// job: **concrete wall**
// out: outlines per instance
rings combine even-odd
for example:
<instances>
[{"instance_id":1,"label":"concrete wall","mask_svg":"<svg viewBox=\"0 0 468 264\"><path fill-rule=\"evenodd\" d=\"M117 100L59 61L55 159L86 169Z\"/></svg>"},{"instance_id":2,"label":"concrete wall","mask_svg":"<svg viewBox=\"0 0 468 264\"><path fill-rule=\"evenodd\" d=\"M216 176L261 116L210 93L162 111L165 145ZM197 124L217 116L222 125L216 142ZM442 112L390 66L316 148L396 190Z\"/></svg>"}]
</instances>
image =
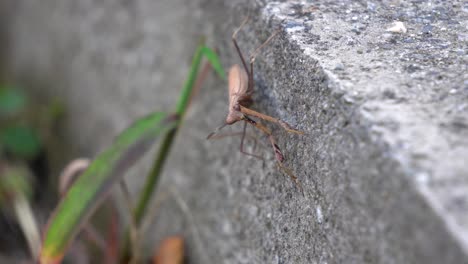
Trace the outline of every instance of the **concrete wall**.
<instances>
[{"instance_id":1,"label":"concrete wall","mask_svg":"<svg viewBox=\"0 0 468 264\"><path fill-rule=\"evenodd\" d=\"M256 60L255 109L281 118L307 133L302 136L285 134L279 127L271 126L290 167L295 172L304 188L304 197L291 181L277 170L265 138L260 139L264 146L257 149L267 160L262 162L238 152L239 137L210 142L204 137L223 122L227 111L227 84L212 75L191 109L167 167L160 193L169 194L163 202L148 240L157 241L164 235L181 232L187 237L190 263L468 263L468 136L467 6L460 1L415 1L408 3L397 1L324 1L304 2L180 0L98 1L21 0L12 2L9 69L18 81L45 94L62 96L68 105L67 138L73 142L73 154L92 156L109 144L114 136L136 117L152 111L173 109L188 69L191 56L201 35L205 35L214 48L218 49L226 68L239 61L230 40L232 33L249 11L253 21L239 34L239 42L245 54L260 44L279 27L281 32ZM129 175L128 179L136 192L149 165L148 159ZM404 33L387 32L395 20L404 22L408 31ZM242 126L238 125L231 131L240 131Z\"/></svg>"}]
</instances>

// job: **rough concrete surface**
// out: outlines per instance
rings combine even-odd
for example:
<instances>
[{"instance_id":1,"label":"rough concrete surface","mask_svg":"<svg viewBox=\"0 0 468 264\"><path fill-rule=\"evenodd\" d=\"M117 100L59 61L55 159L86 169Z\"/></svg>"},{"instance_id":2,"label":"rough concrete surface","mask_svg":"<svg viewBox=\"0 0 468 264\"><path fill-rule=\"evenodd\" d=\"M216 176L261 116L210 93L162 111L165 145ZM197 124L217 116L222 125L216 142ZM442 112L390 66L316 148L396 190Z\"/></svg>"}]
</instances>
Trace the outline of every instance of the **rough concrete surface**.
<instances>
[{"instance_id":1,"label":"rough concrete surface","mask_svg":"<svg viewBox=\"0 0 468 264\"><path fill-rule=\"evenodd\" d=\"M154 110L172 110L188 69L190 58L200 36L205 34L212 46L218 48L226 68L239 61L229 37L249 11L252 20L239 34L239 43L246 55L277 29L281 32L261 53L256 61L255 109L281 118L306 132L304 136L288 135L276 126L271 126L291 168L298 177L304 189L304 197L291 181L277 170L266 139L262 138L256 151L265 156L265 162L238 153L239 138L227 138L210 142L205 140L207 134L222 123L227 111L227 84L212 76L191 110L170 159L160 191L165 196L152 232L147 232L149 240L158 241L164 235L182 232L187 238L190 263L468 263L468 29L468 5L462 1L261 1L161 0L118 1L22 0L12 2L13 7L10 19L10 70L19 82L49 94L63 96L69 107L68 136L74 143L74 153L91 156L110 143L112 138L134 118ZM137 191L149 162L144 162L127 177ZM407 32L386 31L397 21L404 22ZM240 131L242 126L238 125L231 131ZM148 242L148 255L152 246Z\"/></svg>"}]
</instances>

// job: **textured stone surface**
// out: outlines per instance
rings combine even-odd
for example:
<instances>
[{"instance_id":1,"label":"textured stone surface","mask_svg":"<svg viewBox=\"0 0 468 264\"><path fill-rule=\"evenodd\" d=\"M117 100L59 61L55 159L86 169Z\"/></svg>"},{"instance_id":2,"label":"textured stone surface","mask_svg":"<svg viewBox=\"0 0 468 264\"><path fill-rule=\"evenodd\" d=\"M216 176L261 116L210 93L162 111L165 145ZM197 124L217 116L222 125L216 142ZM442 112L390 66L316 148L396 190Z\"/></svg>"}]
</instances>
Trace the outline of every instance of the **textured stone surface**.
<instances>
[{"instance_id":1,"label":"textured stone surface","mask_svg":"<svg viewBox=\"0 0 468 264\"><path fill-rule=\"evenodd\" d=\"M278 28L282 31L262 52L256 63L256 109L284 119L307 133L303 136L289 135L271 125L287 158L287 163L299 178L304 188L304 197L289 179L277 171L266 141L262 137L257 151L266 157L265 163L238 153L239 137L207 142L205 136L223 122L226 112L227 84L212 77L193 106L167 167L161 193L170 193L163 201L154 229L148 239L158 240L165 234L184 232L189 244L189 257L193 263L467 263L468 241L468 87L468 6L461 1L352 1L275 2L269 1L93 1L15 1L11 22L10 69L18 80L44 92L63 96L69 105L68 137L76 143L75 154L92 155L110 143L112 136L129 124L133 118L153 110L172 109L187 71L191 55L201 34L205 34L219 51L226 67L239 62L230 40L232 32L250 10L252 20L239 35L239 42L246 55ZM136 190L149 163L145 162L128 177ZM407 28L407 33L387 32L395 21L403 21ZM238 124L232 131L242 130Z\"/></svg>"}]
</instances>

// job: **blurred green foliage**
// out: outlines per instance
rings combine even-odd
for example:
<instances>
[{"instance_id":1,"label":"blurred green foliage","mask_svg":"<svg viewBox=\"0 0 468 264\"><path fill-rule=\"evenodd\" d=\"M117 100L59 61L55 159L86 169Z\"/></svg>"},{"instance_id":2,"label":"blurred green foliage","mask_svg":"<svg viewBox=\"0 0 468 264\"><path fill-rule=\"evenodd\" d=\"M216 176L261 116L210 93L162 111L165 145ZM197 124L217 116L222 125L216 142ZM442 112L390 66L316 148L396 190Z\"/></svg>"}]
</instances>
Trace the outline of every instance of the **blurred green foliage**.
<instances>
[{"instance_id":1,"label":"blurred green foliage","mask_svg":"<svg viewBox=\"0 0 468 264\"><path fill-rule=\"evenodd\" d=\"M27 126L23 125L13 125L7 127L0 132L0 142L2 145L3 149L14 155L14 156L30 160L34 158L40 153L41 145L39 137L35 130Z\"/></svg>"},{"instance_id":2,"label":"blurred green foliage","mask_svg":"<svg viewBox=\"0 0 468 264\"><path fill-rule=\"evenodd\" d=\"M20 90L8 87L0 87L0 113L1 117L9 116L16 114L22 110L23 110L26 105L27 100L25 95Z\"/></svg>"},{"instance_id":3,"label":"blurred green foliage","mask_svg":"<svg viewBox=\"0 0 468 264\"><path fill-rule=\"evenodd\" d=\"M38 155L41 149L40 136L34 128L25 124L24 115L22 114L26 111L28 99L25 94L19 89L7 86L0 87L0 148L2 157L6 154L12 155L16 159L32 160Z\"/></svg>"}]
</instances>

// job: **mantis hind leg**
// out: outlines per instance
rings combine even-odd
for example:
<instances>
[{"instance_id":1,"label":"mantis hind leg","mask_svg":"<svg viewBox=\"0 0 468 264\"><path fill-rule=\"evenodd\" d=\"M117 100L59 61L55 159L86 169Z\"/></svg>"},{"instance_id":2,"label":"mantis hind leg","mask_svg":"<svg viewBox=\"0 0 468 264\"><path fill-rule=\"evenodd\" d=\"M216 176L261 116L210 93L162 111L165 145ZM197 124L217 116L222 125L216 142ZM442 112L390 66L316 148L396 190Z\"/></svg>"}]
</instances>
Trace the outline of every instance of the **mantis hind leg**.
<instances>
[{"instance_id":1,"label":"mantis hind leg","mask_svg":"<svg viewBox=\"0 0 468 264\"><path fill-rule=\"evenodd\" d=\"M282 171L290 177L301 191L304 195L303 189L299 181L298 180L297 176L295 176L289 168L284 165L284 155L283 155L281 150L277 144L275 139L269 129L260 123L253 120L247 116L244 115L244 118L245 122L250 124L257 128L267 135L270 142L274 151L276 160L279 167L281 171Z\"/></svg>"},{"instance_id":2,"label":"mantis hind leg","mask_svg":"<svg viewBox=\"0 0 468 264\"><path fill-rule=\"evenodd\" d=\"M249 152L244 151L243 147L244 145L244 141L246 134L247 122L244 123L244 127L243 129L241 141L239 151L240 149L240 152L246 155L254 157L260 159L264 161L263 157L260 156L252 153L247 153ZM256 144L256 140L255 139L255 144L254 149L255 149L257 142Z\"/></svg>"}]
</instances>

